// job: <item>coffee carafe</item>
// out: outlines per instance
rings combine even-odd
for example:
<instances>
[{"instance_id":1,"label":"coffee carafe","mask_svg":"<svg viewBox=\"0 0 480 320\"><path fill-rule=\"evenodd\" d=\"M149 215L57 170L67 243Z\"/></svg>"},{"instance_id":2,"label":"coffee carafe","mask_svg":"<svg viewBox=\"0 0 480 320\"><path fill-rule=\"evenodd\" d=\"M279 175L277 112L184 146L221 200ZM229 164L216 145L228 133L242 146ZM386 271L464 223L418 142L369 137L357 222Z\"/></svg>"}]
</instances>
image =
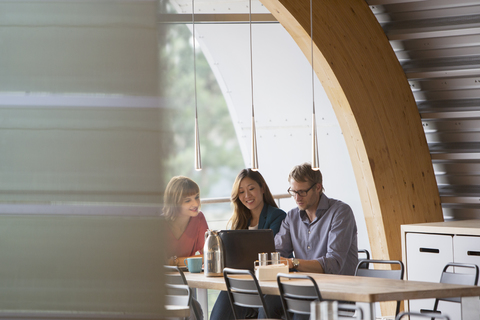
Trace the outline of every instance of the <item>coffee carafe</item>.
<instances>
[{"instance_id":1,"label":"coffee carafe","mask_svg":"<svg viewBox=\"0 0 480 320\"><path fill-rule=\"evenodd\" d=\"M207 230L205 234L204 255L204 274L208 277L223 276L224 261L223 252L223 246L222 241L216 230Z\"/></svg>"}]
</instances>

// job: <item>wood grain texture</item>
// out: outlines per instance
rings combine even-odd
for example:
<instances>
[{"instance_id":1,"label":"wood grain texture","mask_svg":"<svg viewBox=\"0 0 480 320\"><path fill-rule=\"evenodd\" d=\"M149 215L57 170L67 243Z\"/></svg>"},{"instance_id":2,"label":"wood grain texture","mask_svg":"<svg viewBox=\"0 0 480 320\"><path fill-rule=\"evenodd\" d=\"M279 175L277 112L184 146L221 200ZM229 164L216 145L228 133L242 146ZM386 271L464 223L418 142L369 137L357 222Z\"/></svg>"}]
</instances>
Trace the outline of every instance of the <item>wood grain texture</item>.
<instances>
[{"instance_id":1,"label":"wood grain texture","mask_svg":"<svg viewBox=\"0 0 480 320\"><path fill-rule=\"evenodd\" d=\"M297 273L311 275L315 280L321 292L323 298L329 300L339 300L371 303L384 301L432 298L476 296L480 295L480 286L471 286L425 282L363 277L312 273ZM207 277L202 273L192 273L186 272L185 276L190 287L195 288L222 290L226 290L225 282L223 277ZM276 281L259 281L262 293L266 294L279 295L278 285ZM292 279L287 281L308 285L311 283L305 280ZM247 276L240 275L239 278L246 278Z\"/></svg>"},{"instance_id":2,"label":"wood grain texture","mask_svg":"<svg viewBox=\"0 0 480 320\"><path fill-rule=\"evenodd\" d=\"M401 241L400 226L404 224L443 221L439 195L429 152L417 107L405 75L382 29L364 0L313 0L313 12L314 69L331 102L343 132L353 166L361 199L373 257L377 259L401 259ZM260 0L288 31L309 60L311 56L309 0Z\"/></svg>"}]
</instances>

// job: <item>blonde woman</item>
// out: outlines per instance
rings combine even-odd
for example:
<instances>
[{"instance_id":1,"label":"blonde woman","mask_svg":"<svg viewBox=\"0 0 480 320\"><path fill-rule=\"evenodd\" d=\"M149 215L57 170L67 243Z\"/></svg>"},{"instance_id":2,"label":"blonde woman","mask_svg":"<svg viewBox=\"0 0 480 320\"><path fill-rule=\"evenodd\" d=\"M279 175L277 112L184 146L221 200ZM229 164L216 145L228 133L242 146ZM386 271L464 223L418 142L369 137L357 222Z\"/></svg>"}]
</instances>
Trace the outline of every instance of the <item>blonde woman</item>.
<instances>
[{"instance_id":1,"label":"blonde woman","mask_svg":"<svg viewBox=\"0 0 480 320\"><path fill-rule=\"evenodd\" d=\"M192 180L183 176L175 176L170 180L165 191L164 200L163 215L168 223L168 228L166 236L166 243L167 257L170 257L168 263L172 265L184 266L183 260L188 257L193 256L198 252L203 255L203 250L205 235L208 226L204 216L200 209L200 193L198 185Z\"/></svg>"},{"instance_id":2,"label":"blonde woman","mask_svg":"<svg viewBox=\"0 0 480 320\"><path fill-rule=\"evenodd\" d=\"M257 230L258 229L271 229L274 235L278 232L283 221L286 216L285 212L278 208L268 187L263 177L258 171L254 171L250 169L243 169L237 176L232 188L231 199L234 208L234 212L229 223L232 229L236 230L241 229ZM234 319L234 315L226 291L221 291L212 310L210 320L221 320ZM240 307L236 306L237 314L241 318L251 317L255 315L257 311L250 308Z\"/></svg>"}]
</instances>

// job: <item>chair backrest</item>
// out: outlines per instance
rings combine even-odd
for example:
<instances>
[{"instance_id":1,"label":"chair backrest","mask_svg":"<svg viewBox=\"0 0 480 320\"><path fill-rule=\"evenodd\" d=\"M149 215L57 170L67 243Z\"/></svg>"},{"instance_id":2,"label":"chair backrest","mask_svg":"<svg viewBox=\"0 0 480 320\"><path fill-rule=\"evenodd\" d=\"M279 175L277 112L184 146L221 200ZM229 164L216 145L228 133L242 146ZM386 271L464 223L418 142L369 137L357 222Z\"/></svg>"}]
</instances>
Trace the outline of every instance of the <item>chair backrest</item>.
<instances>
[{"instance_id":1,"label":"chair backrest","mask_svg":"<svg viewBox=\"0 0 480 320\"><path fill-rule=\"evenodd\" d=\"M392 279L403 280L404 276L404 266L402 262L398 260L363 260L358 263L355 273L356 276L372 277ZM397 265L399 269L386 270L382 269L366 269L362 268L362 264L387 264L392 266ZM400 308L400 301L397 301L396 312L395 314L398 316Z\"/></svg>"},{"instance_id":2,"label":"chair backrest","mask_svg":"<svg viewBox=\"0 0 480 320\"><path fill-rule=\"evenodd\" d=\"M359 261L355 273L356 276L374 277L381 278L393 279L402 280L404 276L404 267L402 262L398 260L370 260L364 259L366 260ZM365 269L361 266L365 264L381 264L398 265L400 269L396 270L372 269Z\"/></svg>"},{"instance_id":3,"label":"chair backrest","mask_svg":"<svg viewBox=\"0 0 480 320\"><path fill-rule=\"evenodd\" d=\"M241 269L224 268L223 272L228 294L235 319L239 319L237 315L235 305L243 307L259 308L263 307L265 311L267 318L269 317L264 297L255 275L251 270Z\"/></svg>"},{"instance_id":4,"label":"chair backrest","mask_svg":"<svg viewBox=\"0 0 480 320\"><path fill-rule=\"evenodd\" d=\"M165 273L165 277L164 279L166 284L171 285L186 285L188 288L188 284L183 271L176 266L170 266L164 265ZM189 299L190 303L189 304L195 315L196 319L201 319L201 312L198 305L192 302L194 293L190 292L191 298ZM176 291L170 290L167 285L167 295L169 289L171 293ZM177 290L176 293L180 293ZM178 305L177 303L173 305ZM179 301L182 302L182 300Z\"/></svg>"},{"instance_id":5,"label":"chair backrest","mask_svg":"<svg viewBox=\"0 0 480 320\"><path fill-rule=\"evenodd\" d=\"M178 284L165 284L166 288L166 296L165 301L166 305L180 306L189 307L190 305L192 296L191 291L188 285Z\"/></svg>"},{"instance_id":6,"label":"chair backrest","mask_svg":"<svg viewBox=\"0 0 480 320\"><path fill-rule=\"evenodd\" d=\"M440 279L440 283L456 284L469 285L477 285L479 276L479 267L475 264L467 264L453 263L454 262L446 264L442 272ZM434 311L438 305L439 300L455 302L461 303L459 296L455 298L448 298L436 299L435 304ZM469 270L473 271L472 273L458 272L461 270L465 271ZM455 273L446 271L450 268L454 268Z\"/></svg>"},{"instance_id":7,"label":"chair backrest","mask_svg":"<svg viewBox=\"0 0 480 320\"><path fill-rule=\"evenodd\" d=\"M446 320L450 320L449 316L436 314L429 313L425 313L409 312L401 312L403 313L399 313L396 317L395 320L399 320L405 316L411 316L429 318L442 319Z\"/></svg>"},{"instance_id":8,"label":"chair backrest","mask_svg":"<svg viewBox=\"0 0 480 320\"><path fill-rule=\"evenodd\" d=\"M358 250L359 258L358 256L359 262L365 260L370 260L370 254L368 250L364 249L360 249ZM369 267L368 263L365 263L361 265L360 268L368 269Z\"/></svg>"},{"instance_id":9,"label":"chair backrest","mask_svg":"<svg viewBox=\"0 0 480 320\"><path fill-rule=\"evenodd\" d=\"M309 315L311 311L310 307L311 301L322 301L321 295L318 287L315 281L312 277L305 275L285 274L279 273L277 276L277 281L280 293L282 304L287 320L291 320L290 313ZM293 281L285 281L283 280L300 279L309 281L310 285L305 285L305 282L300 283Z\"/></svg>"},{"instance_id":10,"label":"chair backrest","mask_svg":"<svg viewBox=\"0 0 480 320\"><path fill-rule=\"evenodd\" d=\"M165 265L164 267L165 271L165 283L170 284L183 284L187 285L188 284L186 279L182 270L181 270L176 266L169 266Z\"/></svg>"}]
</instances>

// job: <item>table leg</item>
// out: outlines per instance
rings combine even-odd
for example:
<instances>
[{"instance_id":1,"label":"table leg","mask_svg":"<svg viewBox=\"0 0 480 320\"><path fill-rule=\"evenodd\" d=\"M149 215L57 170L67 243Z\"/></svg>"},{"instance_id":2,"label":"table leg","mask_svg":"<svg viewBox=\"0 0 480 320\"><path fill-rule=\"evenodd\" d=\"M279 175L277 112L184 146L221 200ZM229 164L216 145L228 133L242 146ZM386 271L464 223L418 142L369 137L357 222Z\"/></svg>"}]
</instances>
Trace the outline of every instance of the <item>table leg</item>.
<instances>
[{"instance_id":1,"label":"table leg","mask_svg":"<svg viewBox=\"0 0 480 320\"><path fill-rule=\"evenodd\" d=\"M362 309L363 313L363 319L366 320L376 320L375 303L371 303L357 302L356 304Z\"/></svg>"},{"instance_id":2,"label":"table leg","mask_svg":"<svg viewBox=\"0 0 480 320\"><path fill-rule=\"evenodd\" d=\"M208 298L207 289L203 289L197 288L196 291L197 299L200 304L201 305L204 317L204 320L208 320Z\"/></svg>"},{"instance_id":3,"label":"table leg","mask_svg":"<svg viewBox=\"0 0 480 320\"><path fill-rule=\"evenodd\" d=\"M462 297L461 300L461 306L462 320L478 320L480 313L480 297Z\"/></svg>"}]
</instances>

